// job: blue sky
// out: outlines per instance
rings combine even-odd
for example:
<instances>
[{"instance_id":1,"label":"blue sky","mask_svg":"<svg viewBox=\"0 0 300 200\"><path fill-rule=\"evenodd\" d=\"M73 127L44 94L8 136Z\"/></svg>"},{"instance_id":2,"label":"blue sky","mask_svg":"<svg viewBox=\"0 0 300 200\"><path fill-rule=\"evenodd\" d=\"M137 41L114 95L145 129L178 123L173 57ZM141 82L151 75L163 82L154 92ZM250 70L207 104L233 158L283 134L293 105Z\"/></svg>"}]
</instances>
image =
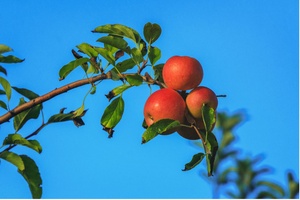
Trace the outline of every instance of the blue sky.
<instances>
[{"instance_id":1,"label":"blue sky","mask_svg":"<svg viewBox=\"0 0 300 200\"><path fill-rule=\"evenodd\" d=\"M163 32L156 44L162 51L161 64L174 55L187 55L197 58L201 63L205 72L202 85L209 86L218 94L227 94L227 98L220 99L218 110L234 113L240 110L246 110L248 120L236 130L239 139L236 146L242 149L245 155L256 155L262 153L267 157L262 163L276 169L270 177L280 183L285 182L285 171L291 168L299 178L299 50L298 1L270 0L187 1L119 1L82 1L78 0L68 1L12 1L4 0L0 2L1 16L0 43L13 47L15 56L27 59L22 64L6 65L8 72L8 79L13 85L30 89L41 95L58 87L83 77L80 71L76 71L63 81L58 82L58 72L61 67L73 59L70 50L84 41L93 44L101 36L90 32L97 26L112 23L120 23L131 27L142 33L144 24L148 22L161 24ZM206 168L202 165L188 172L180 171L191 157L200 150L175 134L165 137L158 137L145 145L141 145L141 136L144 130L141 126L143 105L149 94L147 86L133 89L124 95L125 103L125 111L123 119L117 127L113 139L108 139L99 122L104 109L109 104L104 95L119 84L104 80L99 86L95 95L87 97L86 106L89 110L85 118L86 126L77 128L71 123L56 124L45 128L37 137L43 147L43 153L38 155L21 147L15 150L20 153L27 153L36 160L43 178L43 198L211 198L211 186L199 176L199 171ZM27 184L17 172L15 167L3 161L0 166L0 198L31 198ZM84 87L67 93L44 104L44 111L46 119L63 107L73 110L79 107L85 94L89 88ZM22 133L26 135L34 130L38 122L31 122L22 129ZM1 138L14 131L11 125L1 126Z\"/></svg>"}]
</instances>

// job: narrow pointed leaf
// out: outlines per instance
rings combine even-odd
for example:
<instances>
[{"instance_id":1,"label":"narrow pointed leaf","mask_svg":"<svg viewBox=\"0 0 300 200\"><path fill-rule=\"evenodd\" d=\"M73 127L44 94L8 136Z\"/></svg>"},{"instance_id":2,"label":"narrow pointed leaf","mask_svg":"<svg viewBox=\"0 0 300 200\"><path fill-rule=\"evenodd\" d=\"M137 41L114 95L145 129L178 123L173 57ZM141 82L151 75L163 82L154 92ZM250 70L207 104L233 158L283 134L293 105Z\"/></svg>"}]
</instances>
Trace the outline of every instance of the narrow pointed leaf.
<instances>
[{"instance_id":1,"label":"narrow pointed leaf","mask_svg":"<svg viewBox=\"0 0 300 200\"><path fill-rule=\"evenodd\" d=\"M216 119L215 110L207 105L205 103L202 107L202 117L206 132L212 131L213 128L216 121Z\"/></svg>"},{"instance_id":2,"label":"narrow pointed leaf","mask_svg":"<svg viewBox=\"0 0 300 200\"><path fill-rule=\"evenodd\" d=\"M40 175L39 170L35 162L29 157L25 155L20 155L20 156L22 159L25 166L25 168L24 170L20 170L20 168L18 171L24 178L27 182L29 186L32 196L32 198L41 198L42 194L42 180Z\"/></svg>"},{"instance_id":3,"label":"narrow pointed leaf","mask_svg":"<svg viewBox=\"0 0 300 200\"><path fill-rule=\"evenodd\" d=\"M6 104L6 103L1 100L0 101L0 107L5 108L3 109L8 110L8 108Z\"/></svg>"},{"instance_id":4,"label":"narrow pointed leaf","mask_svg":"<svg viewBox=\"0 0 300 200\"><path fill-rule=\"evenodd\" d=\"M42 148L38 141L36 140L28 140L24 138L19 134L10 134L4 139L3 144L4 145L21 145L26 146L40 153L42 152Z\"/></svg>"},{"instance_id":5,"label":"narrow pointed leaf","mask_svg":"<svg viewBox=\"0 0 300 200\"><path fill-rule=\"evenodd\" d=\"M7 75L7 72L5 68L1 66L0 67L0 72L6 75Z\"/></svg>"},{"instance_id":6,"label":"narrow pointed leaf","mask_svg":"<svg viewBox=\"0 0 300 200\"><path fill-rule=\"evenodd\" d=\"M12 51L12 49L10 47L3 44L0 44L0 54L1 54Z\"/></svg>"},{"instance_id":7,"label":"narrow pointed leaf","mask_svg":"<svg viewBox=\"0 0 300 200\"><path fill-rule=\"evenodd\" d=\"M214 165L215 158L218 150L218 144L217 140L215 136L212 132L209 132L205 146L206 154L206 158L207 166L208 176L212 176L213 175Z\"/></svg>"},{"instance_id":8,"label":"narrow pointed leaf","mask_svg":"<svg viewBox=\"0 0 300 200\"><path fill-rule=\"evenodd\" d=\"M119 96L119 97L113 100L105 110L101 118L101 125L105 128L113 128L118 124L122 117L124 110L124 101L122 98L122 96Z\"/></svg>"},{"instance_id":9,"label":"narrow pointed leaf","mask_svg":"<svg viewBox=\"0 0 300 200\"><path fill-rule=\"evenodd\" d=\"M204 159L205 155L204 153L197 153L199 154L195 154L190 162L186 164L184 169L183 170L183 171L187 171L194 168L196 166Z\"/></svg>"},{"instance_id":10,"label":"narrow pointed leaf","mask_svg":"<svg viewBox=\"0 0 300 200\"><path fill-rule=\"evenodd\" d=\"M48 123L52 123L61 122L73 120L74 116L74 114L72 113L66 113L68 114L63 113L59 113L59 114L52 115L48 120Z\"/></svg>"},{"instance_id":11,"label":"narrow pointed leaf","mask_svg":"<svg viewBox=\"0 0 300 200\"><path fill-rule=\"evenodd\" d=\"M23 161L20 156L12 152L6 151L5 151L0 154L0 158L1 158L9 162L14 165L20 170L24 170L25 168Z\"/></svg>"},{"instance_id":12,"label":"narrow pointed leaf","mask_svg":"<svg viewBox=\"0 0 300 200\"><path fill-rule=\"evenodd\" d=\"M7 56L4 56L0 55L0 63L19 63L24 61L24 59L21 59L17 57L11 55Z\"/></svg>"},{"instance_id":13,"label":"narrow pointed leaf","mask_svg":"<svg viewBox=\"0 0 300 200\"><path fill-rule=\"evenodd\" d=\"M5 79L2 77L0 77L0 83L2 86L5 92L6 96L8 100L8 102L11 98L11 86L9 82Z\"/></svg>"},{"instance_id":14,"label":"narrow pointed leaf","mask_svg":"<svg viewBox=\"0 0 300 200\"><path fill-rule=\"evenodd\" d=\"M258 181L256 184L256 186L264 186L268 187L273 190L277 192L279 193L277 194L281 195L279 196L283 198L285 194L284 189L279 185L275 183L267 181ZM273 191L272 193L274 193Z\"/></svg>"},{"instance_id":15,"label":"narrow pointed leaf","mask_svg":"<svg viewBox=\"0 0 300 200\"><path fill-rule=\"evenodd\" d=\"M158 121L149 126L143 134L142 137L142 144L146 143L153 139L154 138L158 135L167 131L171 131L176 129L176 128L180 127L180 122L176 120L168 119L162 119Z\"/></svg>"},{"instance_id":16,"label":"narrow pointed leaf","mask_svg":"<svg viewBox=\"0 0 300 200\"><path fill-rule=\"evenodd\" d=\"M120 86L119 86L110 91L107 95L105 95L108 99L109 101L115 97L121 94L126 90L132 87L132 85L125 84Z\"/></svg>"},{"instance_id":17,"label":"narrow pointed leaf","mask_svg":"<svg viewBox=\"0 0 300 200\"><path fill-rule=\"evenodd\" d=\"M62 80L66 78L66 76L79 66L83 65L84 63L89 62L89 59L87 58L80 58L78 59L77 59L65 65L60 69L59 74L60 80Z\"/></svg>"},{"instance_id":18,"label":"narrow pointed leaf","mask_svg":"<svg viewBox=\"0 0 300 200\"><path fill-rule=\"evenodd\" d=\"M84 111L84 104L82 104L82 106L75 111L74 112L73 114L75 118L76 117L81 116Z\"/></svg>"},{"instance_id":19,"label":"narrow pointed leaf","mask_svg":"<svg viewBox=\"0 0 300 200\"><path fill-rule=\"evenodd\" d=\"M159 25L155 23L153 24L149 22L146 25L145 23L143 34L144 32L144 36L147 42L152 44L153 43L158 39L161 34L162 31L160 26Z\"/></svg>"},{"instance_id":20,"label":"narrow pointed leaf","mask_svg":"<svg viewBox=\"0 0 300 200\"><path fill-rule=\"evenodd\" d=\"M39 97L39 95L33 92L32 91L25 88L21 88L15 87L13 86L12 88L17 92L30 100L34 99L38 97Z\"/></svg>"}]
</instances>

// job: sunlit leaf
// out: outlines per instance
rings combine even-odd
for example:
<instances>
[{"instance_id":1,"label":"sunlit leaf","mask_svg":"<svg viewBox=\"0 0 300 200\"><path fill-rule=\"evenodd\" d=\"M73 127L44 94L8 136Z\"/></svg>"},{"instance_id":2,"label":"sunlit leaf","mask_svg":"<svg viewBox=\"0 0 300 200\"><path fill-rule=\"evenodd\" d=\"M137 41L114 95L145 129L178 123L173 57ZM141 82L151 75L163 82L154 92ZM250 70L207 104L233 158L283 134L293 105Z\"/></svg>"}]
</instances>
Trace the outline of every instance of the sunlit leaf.
<instances>
[{"instance_id":1,"label":"sunlit leaf","mask_svg":"<svg viewBox=\"0 0 300 200\"><path fill-rule=\"evenodd\" d=\"M20 155L20 156L22 159L25 166L25 168L24 170L20 170L20 168L18 171L24 178L27 182L29 186L32 196L32 198L41 198L42 194L42 180L40 175L39 170L35 162L31 158L26 155Z\"/></svg>"},{"instance_id":2,"label":"sunlit leaf","mask_svg":"<svg viewBox=\"0 0 300 200\"><path fill-rule=\"evenodd\" d=\"M60 80L62 80L66 78L66 76L76 68L79 66L80 66L89 61L89 59L87 58L78 58L80 59L75 59L77 60L72 61L65 65L60 69L59 74Z\"/></svg>"},{"instance_id":3,"label":"sunlit leaf","mask_svg":"<svg viewBox=\"0 0 300 200\"><path fill-rule=\"evenodd\" d=\"M121 94L126 90L129 88L130 88L134 85L123 84L123 85L117 87L112 90L106 95L105 95L108 99L109 101L113 98Z\"/></svg>"},{"instance_id":4,"label":"sunlit leaf","mask_svg":"<svg viewBox=\"0 0 300 200\"><path fill-rule=\"evenodd\" d=\"M163 133L167 131L172 131L179 127L180 127L180 122L176 120L168 119L162 119L158 121L149 126L143 134L142 137L142 144L148 142L154 138L158 135Z\"/></svg>"},{"instance_id":5,"label":"sunlit leaf","mask_svg":"<svg viewBox=\"0 0 300 200\"><path fill-rule=\"evenodd\" d=\"M150 47L148 55L149 57L150 62L153 66L161 57L161 52L159 48L155 47Z\"/></svg>"},{"instance_id":6,"label":"sunlit leaf","mask_svg":"<svg viewBox=\"0 0 300 200\"><path fill-rule=\"evenodd\" d=\"M207 133L211 131L212 131L213 128L216 121L216 119L215 110L206 104L205 103L202 107L202 117L205 129Z\"/></svg>"},{"instance_id":7,"label":"sunlit leaf","mask_svg":"<svg viewBox=\"0 0 300 200\"><path fill-rule=\"evenodd\" d=\"M137 49L138 48L133 48L131 51L132 57L135 62L137 65L143 61L143 58L141 50Z\"/></svg>"},{"instance_id":8,"label":"sunlit leaf","mask_svg":"<svg viewBox=\"0 0 300 200\"><path fill-rule=\"evenodd\" d=\"M24 170L25 168L22 158L18 155L12 152L6 151L2 151L4 152L0 153L0 158L1 158L9 162L14 165L20 170Z\"/></svg>"},{"instance_id":9,"label":"sunlit leaf","mask_svg":"<svg viewBox=\"0 0 300 200\"><path fill-rule=\"evenodd\" d=\"M0 54L1 54L12 51L12 49L10 47L3 44L0 44Z\"/></svg>"},{"instance_id":10,"label":"sunlit leaf","mask_svg":"<svg viewBox=\"0 0 300 200\"><path fill-rule=\"evenodd\" d=\"M149 22L145 24L143 34L144 32L144 36L147 42L152 44L153 43L158 39L161 34L162 31L160 26L157 24L155 23L153 24Z\"/></svg>"},{"instance_id":11,"label":"sunlit leaf","mask_svg":"<svg viewBox=\"0 0 300 200\"><path fill-rule=\"evenodd\" d=\"M76 46L80 51L84 53L90 57L96 57L98 56L98 52L96 51L94 47L89 44L85 43L83 43L81 44Z\"/></svg>"},{"instance_id":12,"label":"sunlit leaf","mask_svg":"<svg viewBox=\"0 0 300 200\"><path fill-rule=\"evenodd\" d=\"M5 79L2 77L0 77L0 83L2 86L5 92L6 96L8 100L8 102L11 98L11 86L9 82Z\"/></svg>"},{"instance_id":13,"label":"sunlit leaf","mask_svg":"<svg viewBox=\"0 0 300 200\"><path fill-rule=\"evenodd\" d=\"M101 118L101 125L106 128L113 128L118 124L122 117L124 110L124 101L122 98L122 96L119 96L119 97L113 100L105 110Z\"/></svg>"},{"instance_id":14,"label":"sunlit leaf","mask_svg":"<svg viewBox=\"0 0 300 200\"><path fill-rule=\"evenodd\" d=\"M141 75L137 74L133 74L131 75L127 75L126 78L127 81L130 85L137 86L141 85L143 83L143 79Z\"/></svg>"},{"instance_id":15,"label":"sunlit leaf","mask_svg":"<svg viewBox=\"0 0 300 200\"><path fill-rule=\"evenodd\" d=\"M41 107L41 105L36 105L34 107L24 111L15 116L13 121L14 127L14 128L16 132L21 129L26 122L31 119L37 119L40 113ZM25 98L20 98L19 106L25 103L27 102L23 99Z\"/></svg>"},{"instance_id":16,"label":"sunlit leaf","mask_svg":"<svg viewBox=\"0 0 300 200\"><path fill-rule=\"evenodd\" d=\"M42 152L42 148L38 141L36 140L28 140L24 138L19 134L10 134L4 139L3 144L4 145L12 145L16 144L17 145L21 145L26 146L40 153Z\"/></svg>"},{"instance_id":17,"label":"sunlit leaf","mask_svg":"<svg viewBox=\"0 0 300 200\"><path fill-rule=\"evenodd\" d=\"M186 164L184 169L182 170L185 171L192 169L200 163L201 163L201 162L205 156L205 154L203 153L197 153L199 154L195 154L190 162Z\"/></svg>"},{"instance_id":18,"label":"sunlit leaf","mask_svg":"<svg viewBox=\"0 0 300 200\"><path fill-rule=\"evenodd\" d=\"M141 37L140 36L138 33L138 32L131 28L120 24L106 24L108 25L104 25L96 27L92 32L97 33L107 33L111 35L126 37L132 40L136 43L138 43L139 42Z\"/></svg>"},{"instance_id":19,"label":"sunlit leaf","mask_svg":"<svg viewBox=\"0 0 300 200\"><path fill-rule=\"evenodd\" d=\"M111 52L104 48L98 47L94 49L96 50L96 51L111 64L114 66L115 64L115 58L112 53L113 52Z\"/></svg>"},{"instance_id":20,"label":"sunlit leaf","mask_svg":"<svg viewBox=\"0 0 300 200\"><path fill-rule=\"evenodd\" d=\"M205 144L206 158L207 166L208 176L212 176L213 175L214 165L215 158L218 150L218 144L217 140L215 136L212 132L210 132L207 137L207 140Z\"/></svg>"},{"instance_id":21,"label":"sunlit leaf","mask_svg":"<svg viewBox=\"0 0 300 200\"><path fill-rule=\"evenodd\" d=\"M82 104L81 107L74 111L73 115L75 116L73 117L77 117L82 115L84 111L84 104Z\"/></svg>"}]
</instances>

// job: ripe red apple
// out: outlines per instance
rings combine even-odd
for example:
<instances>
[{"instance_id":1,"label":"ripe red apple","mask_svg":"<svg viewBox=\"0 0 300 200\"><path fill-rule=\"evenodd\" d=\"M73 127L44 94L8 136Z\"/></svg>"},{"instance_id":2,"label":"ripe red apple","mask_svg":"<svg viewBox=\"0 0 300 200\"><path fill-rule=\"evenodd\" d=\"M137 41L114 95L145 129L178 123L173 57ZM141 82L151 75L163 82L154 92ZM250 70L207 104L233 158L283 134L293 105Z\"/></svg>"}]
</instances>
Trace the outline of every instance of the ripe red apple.
<instances>
[{"instance_id":1,"label":"ripe red apple","mask_svg":"<svg viewBox=\"0 0 300 200\"><path fill-rule=\"evenodd\" d=\"M180 121L180 123L184 122L184 115L186 107L185 101L184 100L178 92L172 89L166 88L164 88L157 91L150 95L145 104L144 109L144 117L147 125L149 126L155 122L156 122L161 119L171 119Z\"/></svg>"},{"instance_id":2,"label":"ripe red apple","mask_svg":"<svg viewBox=\"0 0 300 200\"><path fill-rule=\"evenodd\" d=\"M169 58L164 65L162 72L163 79L167 87L176 90L189 90L194 88L198 86L201 82L203 78L203 70L201 65L199 61L194 58L187 56L174 56L170 58Z\"/></svg>"},{"instance_id":3,"label":"ripe red apple","mask_svg":"<svg viewBox=\"0 0 300 200\"><path fill-rule=\"evenodd\" d=\"M186 102L187 107L190 113L194 118L198 119L202 117L202 108L203 104L206 104L216 110L216 109L218 105L218 100L215 93L210 89L206 87L202 86L200 86L194 89L187 95Z\"/></svg>"}]
</instances>

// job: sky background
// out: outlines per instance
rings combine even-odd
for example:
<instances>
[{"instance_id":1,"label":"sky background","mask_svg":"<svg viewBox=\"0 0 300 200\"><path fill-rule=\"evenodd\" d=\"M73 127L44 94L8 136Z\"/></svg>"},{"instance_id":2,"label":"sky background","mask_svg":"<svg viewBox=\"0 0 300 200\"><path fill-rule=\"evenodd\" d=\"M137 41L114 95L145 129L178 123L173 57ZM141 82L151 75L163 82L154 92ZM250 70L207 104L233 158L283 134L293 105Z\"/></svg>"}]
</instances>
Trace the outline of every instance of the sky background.
<instances>
[{"instance_id":1,"label":"sky background","mask_svg":"<svg viewBox=\"0 0 300 200\"><path fill-rule=\"evenodd\" d=\"M27 88L41 95L70 82L83 78L81 70L74 71L64 81L58 82L58 72L61 67L74 59L71 53L75 46L83 42L94 44L101 35L90 32L99 25L119 23L133 28L142 34L144 24L148 22L157 23L162 26L162 35L155 44L163 52L159 63L163 63L172 55L187 55L197 58L201 63L205 72L202 84L211 88L218 94L226 94L227 98L220 99L218 111L225 111L231 114L241 111L246 112L247 120L236 131L238 142L234 145L242 149L244 155L254 156L260 154L266 156L262 163L275 169L269 177L281 184L286 184L286 170L293 170L299 178L299 63L298 11L299 7L297 0L247 0L207 1L202 0L182 1L161 1L157 0L147 1L82 1L78 0L66 1L55 1L51 0L37 1L29 0L23 1L1 0L0 5L0 42L14 48L14 55L26 59L22 64L5 65L11 85ZM44 151L40 155L25 148L15 148L16 153L27 153L36 161L43 179L43 198L212 198L211 186L198 174L206 168L203 164L188 172L180 171L192 156L202 150L197 148L188 141L175 134L166 137L160 136L141 146L141 136L144 130L141 126L143 118L143 105L149 95L149 90L146 85L129 91L124 94L125 108L123 119L115 129L115 133L113 139L108 139L99 122L103 112L108 103L104 95L120 84L109 81L104 81L98 86L96 94L87 98L86 105L89 110L84 118L86 125L77 129L71 122L56 124L46 127L36 138L42 145ZM2 161L0 165L0 198L32 198L27 184L10 163ZM90 87L83 87L62 95L44 104L44 113L46 120L65 106L68 112L80 107L83 98ZM35 130L41 121L40 119L25 125L20 133L26 135ZM9 133L14 133L12 124L1 125L1 140ZM10 103L12 109L18 101L18 95L15 100Z\"/></svg>"}]
</instances>

